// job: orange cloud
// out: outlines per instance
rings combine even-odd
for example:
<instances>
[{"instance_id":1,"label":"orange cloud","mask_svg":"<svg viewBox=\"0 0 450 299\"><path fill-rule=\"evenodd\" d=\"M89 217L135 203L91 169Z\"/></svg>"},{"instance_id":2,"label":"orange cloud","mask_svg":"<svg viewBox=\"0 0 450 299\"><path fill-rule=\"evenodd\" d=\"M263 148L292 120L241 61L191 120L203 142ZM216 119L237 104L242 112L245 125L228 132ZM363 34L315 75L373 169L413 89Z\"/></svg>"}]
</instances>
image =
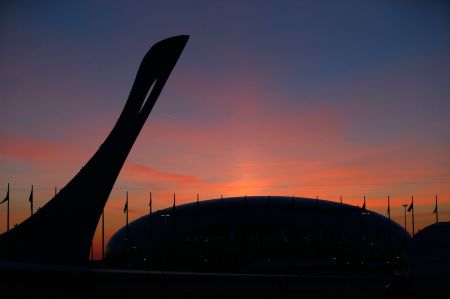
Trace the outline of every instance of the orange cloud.
<instances>
[{"instance_id":1,"label":"orange cloud","mask_svg":"<svg viewBox=\"0 0 450 299\"><path fill-rule=\"evenodd\" d=\"M410 197L414 193L417 210L417 229L433 222L432 208L435 194L439 194L442 221L449 220L450 192L449 144L429 142L426 136L418 134L412 130L406 135L396 135L388 143L376 138L364 143L348 133L363 122L354 121L372 116L372 125L377 125L386 107L377 101L359 101L377 91L390 82L383 82L374 88L372 78L355 79L351 84L350 100L358 103L341 107L342 102L321 100L329 96L330 86L321 86L312 93L307 91L298 95L274 87L269 73L254 66L244 66L220 77L206 74L183 74L178 69L169 83L180 99L175 103L189 106L190 112L169 108L170 117L153 117L138 139L121 173L105 209L107 217L107 238L124 224L123 206L127 189L130 197L130 221L148 213L148 192L152 191L155 210L172 205L172 196L176 192L177 204L194 201L198 192L201 200L223 196L256 195L278 195L314 197L338 201L341 194L345 202L361 206L363 195L367 196L367 207L385 215L387 194L391 195L392 215L396 221L403 224L403 210L401 204L410 202ZM112 119L97 120L95 134L88 138L91 147L82 159L79 152L87 144L84 127L69 128L71 137L76 136L80 142L70 145L53 141L21 137L1 136L0 158L30 162L67 161L67 153L75 153L80 164L85 162L101 141ZM448 122L432 124L437 129L445 132ZM48 176L47 185L57 179L53 172L53 177ZM99 246L99 233L95 240L97 253ZM64 175L69 179L74 173L69 171ZM169 106L174 99L166 99ZM27 176L36 176L37 171ZM22 198L26 202L26 193ZM153 113L158 113L158 106Z\"/></svg>"},{"instance_id":2,"label":"orange cloud","mask_svg":"<svg viewBox=\"0 0 450 299\"><path fill-rule=\"evenodd\" d=\"M39 162L62 160L67 158L67 147L63 144L48 140L28 137L8 135L1 135L0 138L2 141L0 145L0 157L8 159L24 161Z\"/></svg>"},{"instance_id":3,"label":"orange cloud","mask_svg":"<svg viewBox=\"0 0 450 299\"><path fill-rule=\"evenodd\" d=\"M155 169L138 164L129 162L124 165L123 171L122 178L126 181L141 183L145 185L160 185L169 187L170 186L185 185L194 186L203 184L200 180L192 176L184 175L161 171L155 170Z\"/></svg>"}]
</instances>

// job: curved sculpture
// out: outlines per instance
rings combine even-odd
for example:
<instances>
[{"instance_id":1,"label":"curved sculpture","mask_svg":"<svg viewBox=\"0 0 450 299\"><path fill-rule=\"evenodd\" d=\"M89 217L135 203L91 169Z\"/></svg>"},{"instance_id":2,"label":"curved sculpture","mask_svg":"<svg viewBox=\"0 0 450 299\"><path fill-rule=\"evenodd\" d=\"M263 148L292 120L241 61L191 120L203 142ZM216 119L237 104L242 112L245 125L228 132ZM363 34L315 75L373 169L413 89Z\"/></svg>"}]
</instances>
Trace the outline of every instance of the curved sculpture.
<instances>
[{"instance_id":1,"label":"curved sculpture","mask_svg":"<svg viewBox=\"0 0 450 299\"><path fill-rule=\"evenodd\" d=\"M70 182L53 198L42 208L31 217L12 230L0 236L0 259L28 262L56 263L65 264L81 264L88 260L91 243L98 221L119 173L134 143L185 46L189 37L182 34L162 41L154 45L143 58L126 104L116 124L107 138L90 160Z\"/></svg>"}]
</instances>

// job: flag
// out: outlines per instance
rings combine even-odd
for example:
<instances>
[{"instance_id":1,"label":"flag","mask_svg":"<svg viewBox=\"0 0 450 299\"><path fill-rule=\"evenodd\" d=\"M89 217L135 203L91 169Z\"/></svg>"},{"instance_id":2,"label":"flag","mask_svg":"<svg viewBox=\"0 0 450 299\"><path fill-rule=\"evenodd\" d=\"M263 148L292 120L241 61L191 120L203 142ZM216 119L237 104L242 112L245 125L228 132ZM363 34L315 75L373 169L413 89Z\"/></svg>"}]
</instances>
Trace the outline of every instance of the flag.
<instances>
[{"instance_id":1,"label":"flag","mask_svg":"<svg viewBox=\"0 0 450 299\"><path fill-rule=\"evenodd\" d=\"M390 212L390 198L388 195L388 202L387 213L389 216Z\"/></svg>"},{"instance_id":2,"label":"flag","mask_svg":"<svg viewBox=\"0 0 450 299\"><path fill-rule=\"evenodd\" d=\"M9 201L9 183L8 185L7 194L5 198L4 197L3 201L0 202L0 204L2 204L8 201Z\"/></svg>"},{"instance_id":3,"label":"flag","mask_svg":"<svg viewBox=\"0 0 450 299\"><path fill-rule=\"evenodd\" d=\"M436 216L436 223L440 222L439 221L438 216L438 197L436 194L435 201L435 207L433 211L433 214L437 215Z\"/></svg>"},{"instance_id":4,"label":"flag","mask_svg":"<svg viewBox=\"0 0 450 299\"><path fill-rule=\"evenodd\" d=\"M414 209L413 203L412 201L407 210L409 212L412 212L410 211Z\"/></svg>"},{"instance_id":5,"label":"flag","mask_svg":"<svg viewBox=\"0 0 450 299\"><path fill-rule=\"evenodd\" d=\"M30 192L29 201L32 205L33 203L33 186L32 184L31 194Z\"/></svg>"},{"instance_id":6,"label":"flag","mask_svg":"<svg viewBox=\"0 0 450 299\"><path fill-rule=\"evenodd\" d=\"M438 207L437 204L437 196L436 194L435 207L433 211L433 214L436 214L437 212Z\"/></svg>"},{"instance_id":7,"label":"flag","mask_svg":"<svg viewBox=\"0 0 450 299\"><path fill-rule=\"evenodd\" d=\"M128 211L128 200L127 198L124 208L123 212L124 210L124 213Z\"/></svg>"},{"instance_id":8,"label":"flag","mask_svg":"<svg viewBox=\"0 0 450 299\"><path fill-rule=\"evenodd\" d=\"M149 205L149 211L151 215L152 212L152 192L150 192Z\"/></svg>"}]
</instances>

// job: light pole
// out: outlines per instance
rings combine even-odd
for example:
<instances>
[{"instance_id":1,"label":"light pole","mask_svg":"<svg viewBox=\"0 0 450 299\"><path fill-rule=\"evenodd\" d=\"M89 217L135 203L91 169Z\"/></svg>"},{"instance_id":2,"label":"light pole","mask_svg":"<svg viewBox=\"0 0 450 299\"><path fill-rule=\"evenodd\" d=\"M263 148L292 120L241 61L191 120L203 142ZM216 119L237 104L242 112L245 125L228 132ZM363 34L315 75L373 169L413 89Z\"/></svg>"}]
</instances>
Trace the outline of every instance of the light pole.
<instances>
[{"instance_id":1,"label":"light pole","mask_svg":"<svg viewBox=\"0 0 450 299\"><path fill-rule=\"evenodd\" d=\"M405 232L404 241L404 245L406 248L406 243L407 227L407 223L406 210L408 206L408 204L403 204L402 206L404 209L404 228Z\"/></svg>"},{"instance_id":2,"label":"light pole","mask_svg":"<svg viewBox=\"0 0 450 299\"><path fill-rule=\"evenodd\" d=\"M166 239L164 243L165 243L165 247L166 247L164 251L163 252L163 257L162 255L163 260L162 267L162 272L164 275L165 267L165 263L166 259L165 254L166 256L168 238L167 233L167 217L170 217L170 214L166 213L162 214L161 213L161 217L164 217L164 227L165 231Z\"/></svg>"}]
</instances>

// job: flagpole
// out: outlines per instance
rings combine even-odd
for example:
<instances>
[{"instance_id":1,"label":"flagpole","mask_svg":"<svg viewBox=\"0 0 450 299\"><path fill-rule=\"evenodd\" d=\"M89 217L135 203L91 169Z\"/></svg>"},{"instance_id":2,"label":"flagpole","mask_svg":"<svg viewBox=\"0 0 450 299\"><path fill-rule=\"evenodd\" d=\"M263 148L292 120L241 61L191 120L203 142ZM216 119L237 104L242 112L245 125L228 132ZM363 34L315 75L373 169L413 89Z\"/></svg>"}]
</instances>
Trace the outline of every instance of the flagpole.
<instances>
[{"instance_id":1,"label":"flagpole","mask_svg":"<svg viewBox=\"0 0 450 299\"><path fill-rule=\"evenodd\" d=\"M153 214L152 213L152 192L150 192L150 196L149 209L149 215Z\"/></svg>"},{"instance_id":2,"label":"flagpole","mask_svg":"<svg viewBox=\"0 0 450 299\"><path fill-rule=\"evenodd\" d=\"M415 234L415 228L414 223L415 225L414 218L414 198L412 194L412 234L414 238Z\"/></svg>"},{"instance_id":3,"label":"flagpole","mask_svg":"<svg viewBox=\"0 0 450 299\"><path fill-rule=\"evenodd\" d=\"M388 211L388 215L389 225L391 221L390 206L390 197L388 194L388 208L387 213Z\"/></svg>"},{"instance_id":4,"label":"flagpole","mask_svg":"<svg viewBox=\"0 0 450 299\"><path fill-rule=\"evenodd\" d=\"M126 235L128 241L128 209L129 211L128 206L128 191L126 191L126 208L127 206L126 211Z\"/></svg>"},{"instance_id":5,"label":"flagpole","mask_svg":"<svg viewBox=\"0 0 450 299\"><path fill-rule=\"evenodd\" d=\"M149 195L149 239L151 243L152 237L152 193L150 190ZM151 245L150 247L149 245L147 255L148 255L148 259L150 259L152 251L151 249Z\"/></svg>"},{"instance_id":6,"label":"flagpole","mask_svg":"<svg viewBox=\"0 0 450 299\"><path fill-rule=\"evenodd\" d=\"M173 221L173 232L175 233L177 228L176 225L176 214L175 216L176 212L176 195L174 192L173 197L173 204L172 213L173 219L172 217Z\"/></svg>"},{"instance_id":7,"label":"flagpole","mask_svg":"<svg viewBox=\"0 0 450 299\"><path fill-rule=\"evenodd\" d=\"M342 195L340 195L340 199L339 214L339 229L340 235L339 233L340 238L339 243L339 250L338 255L339 259L343 258L343 249L342 251L343 245L343 210L342 212L343 204Z\"/></svg>"},{"instance_id":8,"label":"flagpole","mask_svg":"<svg viewBox=\"0 0 450 299\"><path fill-rule=\"evenodd\" d=\"M31 216L33 216L33 184L32 186L30 198L30 202Z\"/></svg>"},{"instance_id":9,"label":"flagpole","mask_svg":"<svg viewBox=\"0 0 450 299\"><path fill-rule=\"evenodd\" d=\"M126 260L128 264L129 253L130 249L129 235L128 218L128 209L129 211L128 202L128 191L126 191L126 203L124 209L125 214L126 218L126 227L125 246L125 250Z\"/></svg>"},{"instance_id":10,"label":"flagpole","mask_svg":"<svg viewBox=\"0 0 450 299\"><path fill-rule=\"evenodd\" d=\"M388 229L389 247L390 250L389 259L391 259L392 250L392 246L391 229L391 219L390 202L390 197L388 194L388 210L387 208L388 216Z\"/></svg>"},{"instance_id":11,"label":"flagpole","mask_svg":"<svg viewBox=\"0 0 450 299\"><path fill-rule=\"evenodd\" d=\"M7 231L9 231L10 215L10 206L9 191L9 182L8 184L8 188L7 192L8 196L7 205Z\"/></svg>"},{"instance_id":12,"label":"flagpole","mask_svg":"<svg viewBox=\"0 0 450 299\"><path fill-rule=\"evenodd\" d=\"M320 223L319 219L320 217L318 205L319 201L318 196L316 196L316 198L314 202L314 217L315 225L316 227L320 227ZM315 250L320 251L320 244L319 239L318 237L314 237L314 244Z\"/></svg>"},{"instance_id":13,"label":"flagpole","mask_svg":"<svg viewBox=\"0 0 450 299\"><path fill-rule=\"evenodd\" d=\"M195 224L198 228L199 227L201 222L200 221L200 216L199 218L200 213L199 204L200 206L199 199L199 195L198 192L196 196L195 213L196 213L195 220Z\"/></svg>"},{"instance_id":14,"label":"flagpole","mask_svg":"<svg viewBox=\"0 0 450 299\"><path fill-rule=\"evenodd\" d=\"M404 228L406 234L407 231L407 220L406 213L406 209L408 206L407 204L403 204L402 206L404 209Z\"/></svg>"},{"instance_id":15,"label":"flagpole","mask_svg":"<svg viewBox=\"0 0 450 299\"><path fill-rule=\"evenodd\" d=\"M295 203L295 198L293 194L292 197L290 207L291 221L292 225L294 225L295 217L295 209L294 211Z\"/></svg>"},{"instance_id":16,"label":"flagpole","mask_svg":"<svg viewBox=\"0 0 450 299\"><path fill-rule=\"evenodd\" d=\"M409 206L406 204L402 204L403 209L405 214L405 236L403 242L404 240L404 245L406 248L406 236L408 232L408 230L406 228L406 208Z\"/></svg>"},{"instance_id":17,"label":"flagpole","mask_svg":"<svg viewBox=\"0 0 450 299\"><path fill-rule=\"evenodd\" d=\"M365 242L364 255L363 259L367 258L368 246L368 236L367 217L368 214L366 206L366 197L364 194L364 207L363 211L364 231L364 240Z\"/></svg>"},{"instance_id":18,"label":"flagpole","mask_svg":"<svg viewBox=\"0 0 450 299\"><path fill-rule=\"evenodd\" d=\"M223 226L223 217L224 215L223 210L224 212L223 203L224 205L223 200L223 195L221 195L220 206L220 222Z\"/></svg>"},{"instance_id":19,"label":"flagpole","mask_svg":"<svg viewBox=\"0 0 450 299\"><path fill-rule=\"evenodd\" d=\"M105 246L104 231L104 211L103 209L102 216L102 261L105 257L105 248L104 244Z\"/></svg>"},{"instance_id":20,"label":"flagpole","mask_svg":"<svg viewBox=\"0 0 450 299\"><path fill-rule=\"evenodd\" d=\"M436 194L435 201L435 209L436 219L436 223L439 223L438 214L438 197Z\"/></svg>"},{"instance_id":21,"label":"flagpole","mask_svg":"<svg viewBox=\"0 0 450 299\"><path fill-rule=\"evenodd\" d=\"M7 203L7 216L6 223L7 231L9 231L9 203L10 199L9 195L10 187L9 189L9 184L8 182L7 188L7 192L6 196L0 203L1 204L5 203L6 201Z\"/></svg>"}]
</instances>

